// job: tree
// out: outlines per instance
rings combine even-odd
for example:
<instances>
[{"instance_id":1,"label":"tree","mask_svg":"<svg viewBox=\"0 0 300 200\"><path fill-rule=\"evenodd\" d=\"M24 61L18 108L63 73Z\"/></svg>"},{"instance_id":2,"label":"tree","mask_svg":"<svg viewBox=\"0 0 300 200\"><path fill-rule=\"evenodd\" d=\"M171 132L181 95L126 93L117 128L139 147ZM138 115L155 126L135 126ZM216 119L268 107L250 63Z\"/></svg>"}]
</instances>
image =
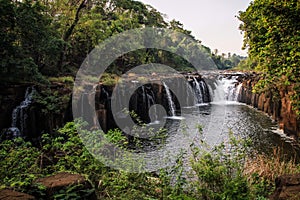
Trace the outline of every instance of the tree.
<instances>
[{"instance_id":1,"label":"tree","mask_svg":"<svg viewBox=\"0 0 300 200\"><path fill-rule=\"evenodd\" d=\"M86 7L88 0L83 0L75 2L73 1L69 1L70 5L72 5L72 7L75 7L75 12L74 16L72 20L68 25L66 30L65 30L63 34L62 39L64 42L60 52L60 56L57 63L57 67L61 72L63 69L63 68L65 56L67 49L67 43L69 39L73 33L74 30L76 25L78 24L80 16L80 12ZM70 17L69 15L68 17ZM76 5L73 5L74 4Z\"/></svg>"},{"instance_id":2,"label":"tree","mask_svg":"<svg viewBox=\"0 0 300 200\"><path fill-rule=\"evenodd\" d=\"M240 12L239 19L243 22L239 28L244 32L244 48L249 47L249 57L252 61L252 63L257 63L255 69L263 72L263 78L258 85L258 89L263 90L271 90L276 91L285 86L292 85L294 88L295 93L293 98L294 100L294 105L299 104L300 100L300 88L299 84L300 80L300 31L300 5L299 0L287 0L283 1L271 0L254 0L249 6L245 12Z\"/></svg>"},{"instance_id":3,"label":"tree","mask_svg":"<svg viewBox=\"0 0 300 200\"><path fill-rule=\"evenodd\" d=\"M57 37L55 30L51 28L51 20L49 16L44 13L45 7L41 5L38 1L31 1L27 0L23 1L10 1L0 0L1 20L1 57L1 69L2 78L8 78L5 74L9 74L9 80L16 78L16 79L25 81L38 79L42 78L40 72L44 67L51 68L58 52L57 50L60 43Z\"/></svg>"},{"instance_id":4,"label":"tree","mask_svg":"<svg viewBox=\"0 0 300 200\"><path fill-rule=\"evenodd\" d=\"M0 0L0 42L1 70L1 74L11 73L14 66L14 59L15 55L14 55L19 49L17 45L14 45L14 41L16 41L17 33L16 35L15 28L16 24L15 20L15 16L14 5L9 1L4 0Z\"/></svg>"}]
</instances>

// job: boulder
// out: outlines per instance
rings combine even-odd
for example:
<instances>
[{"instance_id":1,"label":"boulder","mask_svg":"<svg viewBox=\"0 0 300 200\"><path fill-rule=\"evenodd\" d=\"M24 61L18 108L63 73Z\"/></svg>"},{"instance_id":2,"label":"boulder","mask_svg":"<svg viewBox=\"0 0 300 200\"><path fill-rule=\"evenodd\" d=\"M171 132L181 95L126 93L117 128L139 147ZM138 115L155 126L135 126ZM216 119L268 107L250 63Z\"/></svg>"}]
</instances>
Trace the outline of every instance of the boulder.
<instances>
[{"instance_id":1,"label":"boulder","mask_svg":"<svg viewBox=\"0 0 300 200\"><path fill-rule=\"evenodd\" d=\"M35 197L25 193L18 192L13 190L8 189L4 189L0 191L0 200L34 200L35 198Z\"/></svg>"},{"instance_id":2,"label":"boulder","mask_svg":"<svg viewBox=\"0 0 300 200\"><path fill-rule=\"evenodd\" d=\"M275 181L276 187L275 191L270 197L271 200L299 200L300 198L300 174L297 174L293 175L284 175L277 178L276 179Z\"/></svg>"},{"instance_id":3,"label":"boulder","mask_svg":"<svg viewBox=\"0 0 300 200\"><path fill-rule=\"evenodd\" d=\"M280 127L288 136L293 137L296 141L300 136L300 120L297 115L293 108L292 102L291 98L293 94L293 86L289 86L279 89L278 94L271 91L267 91L260 93L253 93L252 90L259 80L259 76L256 77L251 75L247 75L242 82L243 84L241 89L239 95L238 101L252 106L266 113L270 116L277 121Z\"/></svg>"},{"instance_id":4,"label":"boulder","mask_svg":"<svg viewBox=\"0 0 300 200\"><path fill-rule=\"evenodd\" d=\"M73 174L67 172L63 172L47 177L38 179L34 182L43 185L46 187L46 193L48 196L52 196L55 194L60 193L60 191L65 190L70 186L76 185L81 186L78 188L81 192L71 191L74 192L79 196L82 197L81 194L85 196L84 197L83 199L87 199L92 200L97 199L95 193L93 192L89 194L86 194L82 193L83 190L93 190L93 186L84 177L78 174Z\"/></svg>"}]
</instances>

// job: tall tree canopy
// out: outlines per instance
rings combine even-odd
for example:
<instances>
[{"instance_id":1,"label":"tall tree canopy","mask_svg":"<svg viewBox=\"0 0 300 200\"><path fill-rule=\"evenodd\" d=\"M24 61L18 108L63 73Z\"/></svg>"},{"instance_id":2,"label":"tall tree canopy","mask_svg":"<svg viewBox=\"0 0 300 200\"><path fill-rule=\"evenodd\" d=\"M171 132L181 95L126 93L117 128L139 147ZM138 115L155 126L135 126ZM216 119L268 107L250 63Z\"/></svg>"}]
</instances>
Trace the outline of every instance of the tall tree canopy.
<instances>
[{"instance_id":1,"label":"tall tree canopy","mask_svg":"<svg viewBox=\"0 0 300 200\"><path fill-rule=\"evenodd\" d=\"M257 88L263 90L270 89L277 90L283 87L291 85L294 89L295 93L293 97L295 108L299 112L300 78L300 0L286 0L282 1L276 0L254 0L250 5L245 12L240 12L239 19L244 23L239 27L244 33L244 48L248 48L250 59L255 63L254 68L263 72L264 78L260 82Z\"/></svg>"},{"instance_id":2,"label":"tall tree canopy","mask_svg":"<svg viewBox=\"0 0 300 200\"><path fill-rule=\"evenodd\" d=\"M88 53L99 43L112 35L128 30L145 26L160 27L168 27L168 23L164 20L163 15L152 7L137 1L129 0L50 0L38 1L24 0L20 1L6 0L0 0L0 52L1 56L0 71L2 78L6 78L10 81L26 80L37 81L32 78L39 77L42 75L58 75L72 69L77 69L80 65Z\"/></svg>"},{"instance_id":3,"label":"tall tree canopy","mask_svg":"<svg viewBox=\"0 0 300 200\"><path fill-rule=\"evenodd\" d=\"M191 32L183 28L183 24L175 20L168 22L164 19L164 15L151 6L132 0L45 0L41 1L23 0L18 1L12 0L0 0L0 54L1 58L0 67L1 67L0 74L1 78L12 82L27 81L39 81L44 80L43 76L58 76L65 73L75 73L89 52L97 45L111 36L130 29L146 27L157 27L173 29L188 35L192 38ZM154 62L163 63L175 66L179 70L191 70L190 64L175 55L157 50L146 49L122 56L114 63L111 69L111 73L119 73L128 70L130 66L134 66L145 63ZM214 58L218 67L223 69L224 68L232 67L233 63L223 57L218 56L211 53L210 49L203 46L203 52ZM177 48L191 48L186 45Z\"/></svg>"},{"instance_id":4,"label":"tall tree canopy","mask_svg":"<svg viewBox=\"0 0 300 200\"><path fill-rule=\"evenodd\" d=\"M47 7L45 7L37 1L14 1L0 0L0 47L1 61L0 65L1 69L1 75L5 77L16 78L25 78L23 77L39 78L41 74L39 72L46 66L51 68L56 57L60 43L58 35L51 26L51 20L49 16L43 13Z\"/></svg>"}]
</instances>

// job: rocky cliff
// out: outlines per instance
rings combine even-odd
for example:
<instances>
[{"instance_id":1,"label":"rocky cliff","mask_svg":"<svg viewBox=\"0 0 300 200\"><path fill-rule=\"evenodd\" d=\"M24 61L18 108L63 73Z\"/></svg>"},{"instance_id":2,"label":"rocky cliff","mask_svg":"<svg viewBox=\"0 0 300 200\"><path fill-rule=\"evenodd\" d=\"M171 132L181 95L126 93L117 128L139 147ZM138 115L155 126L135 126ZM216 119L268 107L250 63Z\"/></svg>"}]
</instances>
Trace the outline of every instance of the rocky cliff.
<instances>
[{"instance_id":1,"label":"rocky cliff","mask_svg":"<svg viewBox=\"0 0 300 200\"><path fill-rule=\"evenodd\" d=\"M72 84L53 83L49 86L35 86L38 96L27 110L27 119L22 121L26 124L26 129L23 130L25 136L32 138L36 138L43 132L49 132L62 126L66 122L72 120L71 96L72 90ZM259 76L253 72L246 74L239 74L239 82L243 82L238 97L238 101L252 106L266 113L279 123L286 134L295 138L299 138L300 134L300 122L295 112L292 108L292 105L290 97L292 92L292 87L286 87L281 89L277 95L269 91L260 94L252 92L254 86L259 80ZM148 84L139 87L130 99L130 109L134 110L145 123L150 121L147 110L154 104L160 104L169 112L169 105L165 87L161 84ZM2 87L0 91L0 131L11 127L13 110L24 100L24 96L29 85L16 85ZM95 106L97 117L102 128L106 131L109 129L117 127L111 109L111 96L114 87L100 84L96 87L95 102ZM186 92L186 86L180 80L181 79L172 79L172 86L178 91ZM195 87L195 79L200 83L203 79L198 75L186 75L187 80L191 86ZM134 79L137 78L141 81L145 80L140 77L131 77L122 84L126 88L134 87L135 83ZM122 92L117 93L118 104L126 104L124 97L127 96ZM203 91L202 102L210 102L210 95L208 91ZM186 97L180 102L186 102L189 106L191 103L188 94L183 93L178 96ZM178 109L179 104L176 95L171 95L175 105ZM79 100L77 104L78 109L82 108L82 102ZM87 96L83 96L79 99L90 98ZM168 83L168 78L165 78L164 82ZM158 82L160 83L161 76Z\"/></svg>"},{"instance_id":2,"label":"rocky cliff","mask_svg":"<svg viewBox=\"0 0 300 200\"><path fill-rule=\"evenodd\" d=\"M279 94L275 94L270 91L268 91L261 93L254 93L252 92L255 85L259 80L259 76L254 73L250 73L245 75L242 79L243 84L239 96L238 101L252 106L266 113L279 123L280 127L287 135L295 138L299 138L300 134L300 121L292 107L291 97L292 91L292 86L288 86L280 89Z\"/></svg>"},{"instance_id":3,"label":"rocky cliff","mask_svg":"<svg viewBox=\"0 0 300 200\"><path fill-rule=\"evenodd\" d=\"M31 140L39 137L43 133L51 133L68 121L72 121L71 104L71 88L59 83L52 83L51 85L45 86L37 85L33 86L28 84L10 85L0 87L0 140L12 137L18 132L23 136ZM26 102L26 96L28 92L28 88L34 88L34 92L31 102Z\"/></svg>"}]
</instances>

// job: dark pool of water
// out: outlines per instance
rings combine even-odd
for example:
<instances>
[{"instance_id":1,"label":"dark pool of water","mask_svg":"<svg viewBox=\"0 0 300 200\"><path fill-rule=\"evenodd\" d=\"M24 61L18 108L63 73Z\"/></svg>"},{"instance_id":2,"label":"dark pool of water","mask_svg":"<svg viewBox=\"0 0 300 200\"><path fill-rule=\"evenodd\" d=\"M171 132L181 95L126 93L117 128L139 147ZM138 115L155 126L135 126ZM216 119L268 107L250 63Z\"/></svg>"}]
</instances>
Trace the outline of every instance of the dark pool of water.
<instances>
[{"instance_id":1,"label":"dark pool of water","mask_svg":"<svg viewBox=\"0 0 300 200\"><path fill-rule=\"evenodd\" d=\"M269 116L246 105L233 102L222 102L220 103L213 103L205 105L183 108L181 114L181 118L175 117L171 117L166 120L164 128L167 130L165 139L157 141L157 140L144 143L144 151L155 151L163 148L165 152L172 155L179 154L183 150L187 150L193 145L197 145L201 148L200 140L203 140L208 146L212 147L229 140L229 133L231 130L235 137L243 139L249 139L252 141L251 152L262 153L269 155L272 153L274 148L281 147L284 154L291 156L300 155L299 147L294 146L291 142L290 138L286 137L282 132L278 130L278 125ZM200 125L203 129L202 133L199 133L199 127ZM156 124L155 126L162 126L162 124Z\"/></svg>"}]
</instances>

